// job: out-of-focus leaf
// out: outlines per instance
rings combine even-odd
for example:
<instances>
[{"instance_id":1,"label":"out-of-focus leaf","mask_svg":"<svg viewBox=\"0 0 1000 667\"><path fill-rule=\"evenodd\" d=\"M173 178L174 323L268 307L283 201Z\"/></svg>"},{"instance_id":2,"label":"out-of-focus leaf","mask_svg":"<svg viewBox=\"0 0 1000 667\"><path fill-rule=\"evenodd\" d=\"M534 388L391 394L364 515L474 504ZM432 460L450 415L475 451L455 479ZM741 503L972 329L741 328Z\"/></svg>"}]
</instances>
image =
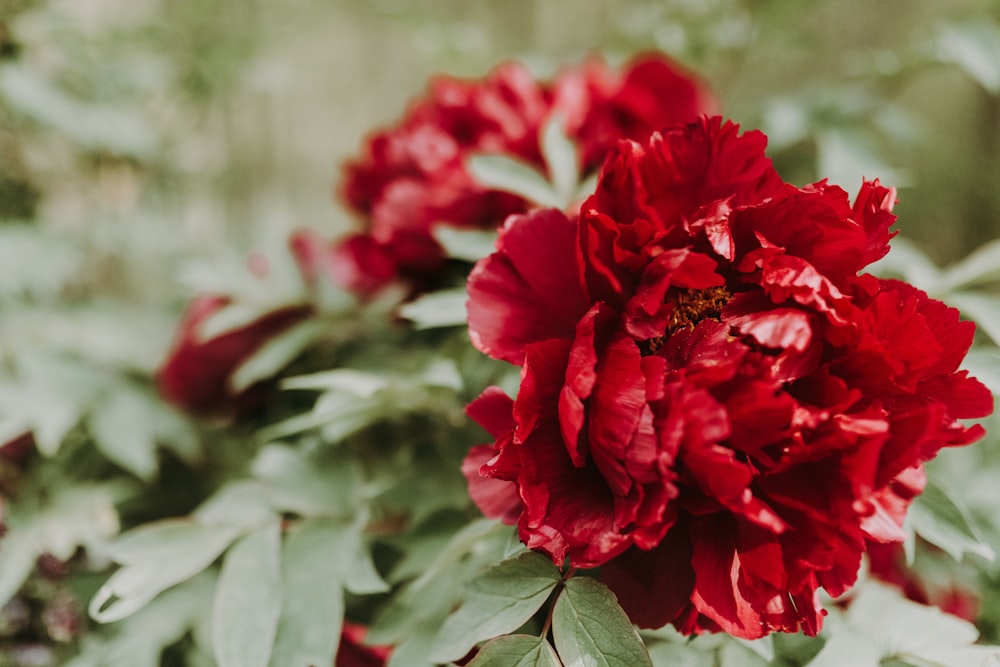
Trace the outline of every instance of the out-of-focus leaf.
<instances>
[{"instance_id":1,"label":"out-of-focus leaf","mask_svg":"<svg viewBox=\"0 0 1000 667\"><path fill-rule=\"evenodd\" d=\"M473 229L462 229L439 225L433 231L433 236L442 247L448 257L472 262L476 262L494 251L498 232ZM498 221L498 225L503 221Z\"/></svg>"},{"instance_id":2,"label":"out-of-focus leaf","mask_svg":"<svg viewBox=\"0 0 1000 667\"><path fill-rule=\"evenodd\" d=\"M110 640L86 644L80 654L62 667L160 667L162 654L165 649L181 640L211 604L211 597L215 584L213 575L205 574L162 594L141 610L122 622L116 634Z\"/></svg>"},{"instance_id":3,"label":"out-of-focus leaf","mask_svg":"<svg viewBox=\"0 0 1000 667\"><path fill-rule=\"evenodd\" d=\"M831 614L825 630L830 638L807 667L880 667L883 660L893 659L917 665L939 665L951 667L982 667L992 657L1000 655L1000 647L972 646L979 634L973 624L934 608L904 599L896 590L868 581L856 591L856 595L843 617Z\"/></svg>"},{"instance_id":4,"label":"out-of-focus leaf","mask_svg":"<svg viewBox=\"0 0 1000 667\"><path fill-rule=\"evenodd\" d=\"M470 157L466 163L467 170L479 184L487 188L509 192L546 207L561 207L564 202L543 174L531 165L509 157L492 154L478 154ZM498 225L503 221L497 220Z\"/></svg>"},{"instance_id":5,"label":"out-of-focus leaf","mask_svg":"<svg viewBox=\"0 0 1000 667\"><path fill-rule=\"evenodd\" d=\"M63 133L87 148L141 158L149 156L157 143L155 134L142 116L114 106L88 103L73 97L40 76L35 70L16 64L0 65L0 91L6 102L23 115Z\"/></svg>"},{"instance_id":6,"label":"out-of-focus leaf","mask_svg":"<svg viewBox=\"0 0 1000 667\"><path fill-rule=\"evenodd\" d=\"M229 378L230 389L236 393L240 393L257 382L273 377L295 359L325 331L329 325L319 321L304 321L270 339L237 367Z\"/></svg>"},{"instance_id":7,"label":"out-of-focus leaf","mask_svg":"<svg viewBox=\"0 0 1000 667\"><path fill-rule=\"evenodd\" d=\"M960 67L971 77L991 93L996 94L1000 93L1000 27L982 18L965 23L940 26L937 42L938 54L942 61L952 63Z\"/></svg>"},{"instance_id":8,"label":"out-of-focus leaf","mask_svg":"<svg viewBox=\"0 0 1000 667\"><path fill-rule=\"evenodd\" d=\"M582 667L586 665L599 665L609 667L638 667L644 665L652 667L652 663L644 644L614 595L607 587L591 577L582 576L569 579L556 601L553 616L553 635L559 656L566 667Z\"/></svg>"},{"instance_id":9,"label":"out-of-focus leaf","mask_svg":"<svg viewBox=\"0 0 1000 667\"><path fill-rule=\"evenodd\" d=\"M242 537L227 554L220 573L213 607L213 644L215 657L220 667L267 667L270 661L282 608L283 588L281 572L281 535L279 522L275 522Z\"/></svg>"},{"instance_id":10,"label":"out-of-focus leaf","mask_svg":"<svg viewBox=\"0 0 1000 667\"><path fill-rule=\"evenodd\" d=\"M349 512L356 504L359 491L360 472L352 461L340 457L328 462L312 460L300 451L290 446L274 444L265 447L259 452L252 465L253 474L264 484L273 504L284 512L293 512L305 516L339 515Z\"/></svg>"},{"instance_id":11,"label":"out-of-focus leaf","mask_svg":"<svg viewBox=\"0 0 1000 667\"><path fill-rule=\"evenodd\" d=\"M463 325L466 321L466 302L468 297L465 288L449 290L443 290L429 293L405 305L400 308L400 315L413 322L416 329L428 329Z\"/></svg>"},{"instance_id":12,"label":"out-of-focus leaf","mask_svg":"<svg viewBox=\"0 0 1000 667\"><path fill-rule=\"evenodd\" d=\"M154 477L157 470L156 439L151 429L152 425L145 400L130 392L115 392L89 415L88 423L98 449L113 462L144 480L149 481Z\"/></svg>"},{"instance_id":13,"label":"out-of-focus leaf","mask_svg":"<svg viewBox=\"0 0 1000 667\"><path fill-rule=\"evenodd\" d=\"M69 240L45 233L39 226L18 225L0 225L0 297L20 297L27 296L38 299L50 299L56 296L83 272L84 256Z\"/></svg>"},{"instance_id":14,"label":"out-of-focus leaf","mask_svg":"<svg viewBox=\"0 0 1000 667\"><path fill-rule=\"evenodd\" d=\"M282 550L282 580L284 584L284 599L273 652L270 661L271 667L310 667L314 665L332 665L336 654L340 635L336 630L343 624L344 607L341 583L345 566L339 543L343 530L340 523L327 519L311 519L305 521L289 535Z\"/></svg>"},{"instance_id":15,"label":"out-of-focus leaf","mask_svg":"<svg viewBox=\"0 0 1000 667\"><path fill-rule=\"evenodd\" d=\"M389 382L383 375L351 369L336 369L300 376L296 376L283 379L281 385L283 389L344 391L360 397L371 397L377 392L387 387Z\"/></svg>"},{"instance_id":16,"label":"out-of-focus leaf","mask_svg":"<svg viewBox=\"0 0 1000 667\"><path fill-rule=\"evenodd\" d=\"M932 294L939 293L941 281L940 272L927 255L914 243L905 238L897 236L891 242L891 250L887 255L867 268L877 275L892 277L900 277L906 281Z\"/></svg>"},{"instance_id":17,"label":"out-of-focus leaf","mask_svg":"<svg viewBox=\"0 0 1000 667\"><path fill-rule=\"evenodd\" d=\"M965 510L942 488L935 483L929 482L921 495L916 498L910 508L909 515L914 530L922 537L943 550L957 560L961 560L965 553L976 554L991 561L995 556L993 549L985 543Z\"/></svg>"},{"instance_id":18,"label":"out-of-focus leaf","mask_svg":"<svg viewBox=\"0 0 1000 667\"><path fill-rule=\"evenodd\" d=\"M714 651L702 651L690 646L665 642L656 642L649 645L648 649L651 661L654 667L716 667L716 656Z\"/></svg>"},{"instance_id":19,"label":"out-of-focus leaf","mask_svg":"<svg viewBox=\"0 0 1000 667\"><path fill-rule=\"evenodd\" d=\"M361 397L338 391L333 391L322 394L310 412L294 416L262 429L257 436L264 441L278 440L295 434L314 429L323 429L324 435L329 442L336 442L368 426L386 413L381 396Z\"/></svg>"},{"instance_id":20,"label":"out-of-focus leaf","mask_svg":"<svg viewBox=\"0 0 1000 667\"><path fill-rule=\"evenodd\" d=\"M572 199L577 193L580 177L580 160L576 146L564 131L564 120L556 115L552 115L542 128L540 134L540 144L543 157L547 165L553 188L555 192L562 200L561 208L572 203Z\"/></svg>"},{"instance_id":21,"label":"out-of-focus leaf","mask_svg":"<svg viewBox=\"0 0 1000 667\"><path fill-rule=\"evenodd\" d=\"M982 245L960 261L946 269L941 276L939 288L942 292L1000 279L1000 240L995 240Z\"/></svg>"},{"instance_id":22,"label":"out-of-focus leaf","mask_svg":"<svg viewBox=\"0 0 1000 667\"><path fill-rule=\"evenodd\" d=\"M948 295L947 299L950 304L957 307L977 323L978 327L989 335L996 343L1000 345L1000 297L996 296L963 292L955 292Z\"/></svg>"},{"instance_id":23,"label":"out-of-focus leaf","mask_svg":"<svg viewBox=\"0 0 1000 667\"><path fill-rule=\"evenodd\" d=\"M469 667L561 667L559 660L550 644L542 638L528 635L508 635L491 640L482 646L473 660L468 663Z\"/></svg>"},{"instance_id":24,"label":"out-of-focus leaf","mask_svg":"<svg viewBox=\"0 0 1000 667\"><path fill-rule=\"evenodd\" d=\"M268 490L261 483L251 480L238 480L225 485L195 510L191 516L198 524L209 526L218 526L226 528L251 529L270 523L275 516L275 511Z\"/></svg>"},{"instance_id":25,"label":"out-of-focus leaf","mask_svg":"<svg viewBox=\"0 0 1000 667\"><path fill-rule=\"evenodd\" d=\"M1000 350L993 348L974 347L966 356L963 362L962 367L970 371L972 375L985 385L996 395L1000 395Z\"/></svg>"},{"instance_id":26,"label":"out-of-focus leaf","mask_svg":"<svg viewBox=\"0 0 1000 667\"><path fill-rule=\"evenodd\" d=\"M14 529L8 528L7 532L0 541L0 605L6 604L19 590L33 570L39 554L39 550L34 535L27 526L18 526Z\"/></svg>"},{"instance_id":27,"label":"out-of-focus leaf","mask_svg":"<svg viewBox=\"0 0 1000 667\"><path fill-rule=\"evenodd\" d=\"M890 167L872 150L872 142L857 132L839 128L827 128L818 133L816 139L817 146L818 172L828 178L830 182L839 184L849 191L854 191L861 185L863 178L871 179L877 177L884 183L898 187L906 185L908 181L904 172Z\"/></svg>"},{"instance_id":28,"label":"out-of-focus leaf","mask_svg":"<svg viewBox=\"0 0 1000 667\"><path fill-rule=\"evenodd\" d=\"M465 602L445 621L435 641L435 649L431 657L436 663L458 660L480 641L514 631L528 621L542 605L560 580L560 573L548 558L534 552L527 552L512 559L498 564L470 582Z\"/></svg>"},{"instance_id":29,"label":"out-of-focus leaf","mask_svg":"<svg viewBox=\"0 0 1000 667\"><path fill-rule=\"evenodd\" d=\"M124 534L111 549L112 556L123 564L96 593L89 606L89 615L99 622L106 623L122 619L141 609L161 592L196 575L210 565L240 533L240 529L205 525L183 520L169 520L146 525Z\"/></svg>"}]
</instances>

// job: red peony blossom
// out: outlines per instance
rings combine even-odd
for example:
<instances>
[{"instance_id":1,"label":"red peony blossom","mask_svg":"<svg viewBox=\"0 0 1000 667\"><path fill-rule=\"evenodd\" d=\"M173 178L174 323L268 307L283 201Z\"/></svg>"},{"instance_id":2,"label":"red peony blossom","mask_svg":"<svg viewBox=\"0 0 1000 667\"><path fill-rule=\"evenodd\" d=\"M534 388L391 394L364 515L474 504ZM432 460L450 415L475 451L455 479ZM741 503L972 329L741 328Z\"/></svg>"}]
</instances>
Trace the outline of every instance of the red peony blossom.
<instances>
[{"instance_id":1,"label":"red peony blossom","mask_svg":"<svg viewBox=\"0 0 1000 667\"><path fill-rule=\"evenodd\" d=\"M483 353L522 366L520 390L514 400L491 387L467 409L497 440L471 450L465 467L472 497L487 515L516 521L523 543L573 567L601 567L601 576L637 625L656 628L672 621L684 633L720 631L752 640L774 631L817 633L823 619L817 589L839 596L855 582L866 540L898 542L905 508L923 486L922 464L944 447L968 444L984 435L981 426L966 427L958 420L986 416L994 406L989 390L957 368L973 339L974 325L910 285L859 273L888 250L895 192L874 181L865 181L852 204L846 192L823 181L800 189L781 181L765 154L766 137L715 118L654 133L646 142L623 141L607 160L595 191L574 220L553 209L511 216L502 228L495 253L478 263L470 275L468 311L471 340Z\"/></svg>"},{"instance_id":2,"label":"red peony blossom","mask_svg":"<svg viewBox=\"0 0 1000 667\"><path fill-rule=\"evenodd\" d=\"M346 164L342 195L347 204L364 218L366 235L393 261L398 275L406 280L424 282L441 272L444 256L430 232L438 223L475 228L495 228L508 214L526 211L529 203L519 197L480 185L465 168L468 157L482 152L515 158L546 171L538 135L554 113L563 120L567 135L579 145L583 173L598 169L608 151L622 138L643 139L662 126L689 121L715 108L715 102L700 82L662 55L646 55L618 71L595 59L559 75L553 83L537 82L522 64L502 64L481 81L466 81L443 77L432 80L426 97L415 102L396 126L377 132L366 140L361 158ZM366 288L384 278L381 260L363 283ZM351 236L344 244L357 243L357 236Z\"/></svg>"},{"instance_id":3,"label":"red peony blossom","mask_svg":"<svg viewBox=\"0 0 1000 667\"><path fill-rule=\"evenodd\" d=\"M368 646L362 643L367 632L366 628L357 624L345 623L342 632L334 667L383 667L391 654L391 646Z\"/></svg>"},{"instance_id":4,"label":"red peony blossom","mask_svg":"<svg viewBox=\"0 0 1000 667\"><path fill-rule=\"evenodd\" d=\"M227 296L203 295L194 299L189 305L178 328L173 345L157 374L157 381L160 392L167 401L188 412L201 415L225 415L258 407L262 396L258 385L236 394L229 385L230 378L240 365L269 340L312 315L312 306L294 305L275 310L250 323L210 338L204 338L201 329L209 318L231 302Z\"/></svg>"}]
</instances>

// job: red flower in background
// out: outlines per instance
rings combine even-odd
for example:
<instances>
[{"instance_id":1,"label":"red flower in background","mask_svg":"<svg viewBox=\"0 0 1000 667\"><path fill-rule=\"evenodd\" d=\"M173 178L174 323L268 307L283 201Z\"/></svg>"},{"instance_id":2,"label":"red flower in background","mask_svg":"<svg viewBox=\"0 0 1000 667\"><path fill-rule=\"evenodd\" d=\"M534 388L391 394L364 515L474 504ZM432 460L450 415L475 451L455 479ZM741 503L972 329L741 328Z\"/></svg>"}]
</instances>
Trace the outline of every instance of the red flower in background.
<instances>
[{"instance_id":1,"label":"red flower in background","mask_svg":"<svg viewBox=\"0 0 1000 667\"><path fill-rule=\"evenodd\" d=\"M366 628L357 624L345 623L342 632L334 667L383 667L391 654L391 647L385 646L368 646L362 643L367 632Z\"/></svg>"},{"instance_id":2,"label":"red flower in background","mask_svg":"<svg viewBox=\"0 0 1000 667\"><path fill-rule=\"evenodd\" d=\"M623 137L643 139L661 126L690 121L716 107L714 101L700 82L661 55L639 57L620 71L596 59L559 75L553 83L538 83L524 66L514 62L500 66L479 82L440 77L431 82L427 95L413 104L398 124L368 137L361 157L346 165L342 195L347 204L361 216L365 225L364 236L373 240L392 261L400 277L420 283L432 280L440 271L445 257L430 233L435 225L448 224L463 227L495 228L508 214L526 211L529 203L519 197L479 185L465 167L469 156L480 153L498 154L522 160L544 171L545 167L538 134L554 113L564 121L567 135L579 145L583 173L595 170L615 143ZM364 284L383 279L382 262ZM351 236L344 243L356 245L358 236Z\"/></svg>"},{"instance_id":3,"label":"red flower in background","mask_svg":"<svg viewBox=\"0 0 1000 667\"><path fill-rule=\"evenodd\" d=\"M852 205L846 192L824 182L798 189L781 181L764 152L767 138L714 118L652 134L645 142L623 141L606 162L595 193L583 204L578 221L552 209L511 216L504 225L494 254L478 263L470 276L468 314L472 341L485 354L523 366L516 400L491 387L467 409L497 440L471 451L465 467L473 497L487 515L515 521L526 545L576 567L601 567L601 575L634 621L645 628L672 622L683 632L725 631L737 637L756 638L775 630L816 634L823 620L817 590L840 596L854 583L866 541L898 542L907 505L923 486L922 465L942 447L969 444L984 433L957 420L988 415L994 405L990 392L958 367L973 338L974 326L952 309L907 284L858 273L887 252L895 193L875 181L865 182Z\"/></svg>"},{"instance_id":4,"label":"red flower in background","mask_svg":"<svg viewBox=\"0 0 1000 667\"><path fill-rule=\"evenodd\" d=\"M277 309L250 323L212 337L203 337L202 327L211 317L231 302L227 296L203 295L194 299L189 305L181 321L172 346L165 361L157 373L157 381L160 392L167 401L188 412L201 415L229 415L258 408L264 397L261 386L255 385L242 392L234 392L229 383L233 373L269 340L312 315L312 306L293 305Z\"/></svg>"},{"instance_id":5,"label":"red flower in background","mask_svg":"<svg viewBox=\"0 0 1000 667\"><path fill-rule=\"evenodd\" d=\"M907 598L921 604L936 606L945 612L975 623L979 615L980 599L972 587L964 586L954 577L934 578L921 576L918 572L907 566L903 546L898 543L870 543L867 548L870 575L880 580L898 587Z\"/></svg>"}]
</instances>

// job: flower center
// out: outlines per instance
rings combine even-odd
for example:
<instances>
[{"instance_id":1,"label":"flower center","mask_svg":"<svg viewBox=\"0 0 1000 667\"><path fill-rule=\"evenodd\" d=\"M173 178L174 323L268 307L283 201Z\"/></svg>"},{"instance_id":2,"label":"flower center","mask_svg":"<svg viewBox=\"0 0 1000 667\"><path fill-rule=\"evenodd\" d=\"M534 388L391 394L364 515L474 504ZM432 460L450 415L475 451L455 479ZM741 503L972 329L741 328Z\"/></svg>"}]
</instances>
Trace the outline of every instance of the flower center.
<instances>
[{"instance_id":1,"label":"flower center","mask_svg":"<svg viewBox=\"0 0 1000 667\"><path fill-rule=\"evenodd\" d=\"M654 355L674 333L682 328L693 329L696 324L705 319L719 319L724 307L731 297L731 293L723 286L700 289L680 289L673 296L674 309L671 315L670 320L663 335L641 341L637 341L643 356Z\"/></svg>"}]
</instances>

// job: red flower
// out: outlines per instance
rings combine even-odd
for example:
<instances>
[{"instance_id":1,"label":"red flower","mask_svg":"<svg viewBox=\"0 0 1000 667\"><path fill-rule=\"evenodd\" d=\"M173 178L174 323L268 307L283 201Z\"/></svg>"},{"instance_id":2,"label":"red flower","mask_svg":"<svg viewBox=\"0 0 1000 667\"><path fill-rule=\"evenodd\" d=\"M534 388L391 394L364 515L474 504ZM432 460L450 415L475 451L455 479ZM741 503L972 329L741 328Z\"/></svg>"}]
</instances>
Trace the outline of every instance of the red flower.
<instances>
[{"instance_id":1,"label":"red flower","mask_svg":"<svg viewBox=\"0 0 1000 667\"><path fill-rule=\"evenodd\" d=\"M363 626L345 622L342 632L334 667L383 667L391 654L391 647L385 646L368 646L362 643L367 631Z\"/></svg>"},{"instance_id":2,"label":"red flower","mask_svg":"<svg viewBox=\"0 0 1000 667\"><path fill-rule=\"evenodd\" d=\"M537 82L522 64L503 64L481 81L465 81L442 77L432 81L426 97L415 102L398 125L375 133L365 143L362 157L347 164L342 194L347 204L364 218L367 233L394 261L399 274L407 280L425 281L441 271L444 256L430 232L437 223L494 229L508 214L525 211L529 203L516 196L479 185L466 169L466 161L474 153L502 154L546 170L539 142L540 130L554 113L564 120L566 133L580 145L583 172L595 170L620 137L643 139L663 125L689 121L714 108L714 101L699 82L661 55L650 55L635 60L620 72L595 59L576 70L565 71L552 84Z\"/></svg>"},{"instance_id":3,"label":"red flower","mask_svg":"<svg viewBox=\"0 0 1000 667\"><path fill-rule=\"evenodd\" d=\"M470 276L468 313L472 342L488 355L522 365L521 389L513 402L494 387L469 406L469 413L497 438L491 449L474 448L466 467L473 498L489 516L515 518L524 543L576 568L601 566L601 575L635 622L649 628L672 622L683 632L723 631L750 639L778 630L817 633L822 621L817 588L839 596L854 583L866 539L893 542L925 462L943 447L973 442L984 433L957 420L986 416L994 405L989 391L957 367L972 341L974 325L912 286L858 273L887 252L895 193L874 181L864 183L852 206L845 191L824 182L798 189L781 181L764 153L766 138L715 118L653 134L646 142L623 141L607 161L596 189L575 221L552 209L510 217L502 230L494 254L478 263Z\"/></svg>"},{"instance_id":4,"label":"red flower","mask_svg":"<svg viewBox=\"0 0 1000 667\"><path fill-rule=\"evenodd\" d=\"M204 338L201 328L211 316L230 303L228 296L202 295L192 301L185 312L166 360L157 373L157 381L161 394L172 404L191 413L203 415L226 414L258 408L262 399L261 387L256 385L237 393L229 385L230 378L240 365L269 340L310 316L312 312L311 306L293 305L269 312L253 322L210 338Z\"/></svg>"}]
</instances>

